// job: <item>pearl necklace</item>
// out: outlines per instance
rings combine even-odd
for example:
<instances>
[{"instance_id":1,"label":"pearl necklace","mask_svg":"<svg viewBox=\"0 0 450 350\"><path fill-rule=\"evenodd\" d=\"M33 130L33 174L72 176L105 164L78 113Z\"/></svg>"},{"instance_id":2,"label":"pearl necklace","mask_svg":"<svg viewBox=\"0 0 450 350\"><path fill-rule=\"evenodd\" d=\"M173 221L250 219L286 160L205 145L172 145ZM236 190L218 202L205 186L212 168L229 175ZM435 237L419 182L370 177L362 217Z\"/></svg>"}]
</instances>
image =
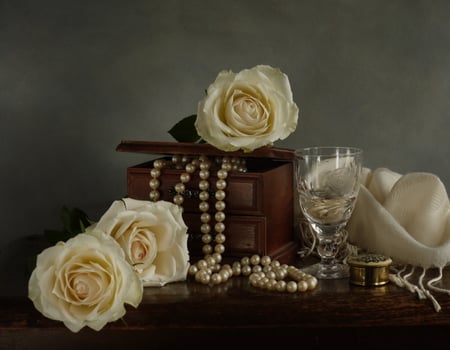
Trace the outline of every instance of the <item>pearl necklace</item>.
<instances>
[{"instance_id":1,"label":"pearl necklace","mask_svg":"<svg viewBox=\"0 0 450 350\"><path fill-rule=\"evenodd\" d=\"M173 155L172 163L176 169L185 169L180 175L180 181L174 186L175 194L172 201L182 208L186 185L198 168L200 180L198 185L200 202L198 207L201 213L200 218L200 224L201 237L203 245L202 250L204 257L189 267L188 274L194 277L196 281L203 284L216 285L223 283L233 276L248 276L251 285L255 287L273 291L293 293L297 291L302 292L316 288L318 281L315 277L304 272L292 265L282 264L277 260L273 260L268 256L260 256L256 254L249 257L243 257L240 261L236 261L231 264L222 264L222 255L225 250L225 214L226 180L230 171L246 172L245 161L238 158L222 157L217 157L215 161L218 165L215 198L215 207L216 211L214 217L216 222L214 226L215 236L211 236L211 216L209 212L210 184L208 180L210 176L211 162L206 155L191 159L186 156ZM150 191L149 196L150 200L157 202L160 198L159 188L160 184L159 178L164 167L168 166L169 162L163 159L158 159L153 162L153 167L150 171L151 178L149 182ZM289 281L285 281L288 277Z\"/></svg>"}]
</instances>

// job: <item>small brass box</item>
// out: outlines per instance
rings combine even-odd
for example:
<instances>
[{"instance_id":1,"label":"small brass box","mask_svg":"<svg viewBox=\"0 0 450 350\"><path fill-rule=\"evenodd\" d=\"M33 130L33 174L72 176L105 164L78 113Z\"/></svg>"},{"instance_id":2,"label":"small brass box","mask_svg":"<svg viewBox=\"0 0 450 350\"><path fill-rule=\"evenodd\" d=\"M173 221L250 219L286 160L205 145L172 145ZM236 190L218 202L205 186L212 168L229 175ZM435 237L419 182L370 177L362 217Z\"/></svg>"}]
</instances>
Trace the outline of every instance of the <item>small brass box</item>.
<instances>
[{"instance_id":1,"label":"small brass box","mask_svg":"<svg viewBox=\"0 0 450 350\"><path fill-rule=\"evenodd\" d=\"M361 255L349 257L347 262L350 267L350 283L362 286L379 286L387 284L389 281L389 268L392 262L391 258L378 254L361 254Z\"/></svg>"}]
</instances>

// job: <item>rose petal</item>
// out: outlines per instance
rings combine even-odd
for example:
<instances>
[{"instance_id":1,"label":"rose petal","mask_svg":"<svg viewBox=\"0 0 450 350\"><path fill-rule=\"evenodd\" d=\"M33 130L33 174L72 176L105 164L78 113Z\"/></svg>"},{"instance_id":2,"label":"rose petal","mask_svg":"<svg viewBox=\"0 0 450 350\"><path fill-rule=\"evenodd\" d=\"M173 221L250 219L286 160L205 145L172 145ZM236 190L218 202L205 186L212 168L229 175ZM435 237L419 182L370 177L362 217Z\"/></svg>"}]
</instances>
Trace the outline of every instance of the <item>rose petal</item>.
<instances>
[{"instance_id":1,"label":"rose petal","mask_svg":"<svg viewBox=\"0 0 450 350\"><path fill-rule=\"evenodd\" d=\"M115 240L94 230L91 234L80 234L70 239L65 243L56 245L45 250L38 256L37 263L29 281L29 297L40 312L48 318L62 321L72 332L78 332L84 325L99 331L106 323L114 321L123 316L126 310L124 304L129 303L136 307L141 300L143 291L142 282L131 266L126 262L124 252Z\"/></svg>"}]
</instances>

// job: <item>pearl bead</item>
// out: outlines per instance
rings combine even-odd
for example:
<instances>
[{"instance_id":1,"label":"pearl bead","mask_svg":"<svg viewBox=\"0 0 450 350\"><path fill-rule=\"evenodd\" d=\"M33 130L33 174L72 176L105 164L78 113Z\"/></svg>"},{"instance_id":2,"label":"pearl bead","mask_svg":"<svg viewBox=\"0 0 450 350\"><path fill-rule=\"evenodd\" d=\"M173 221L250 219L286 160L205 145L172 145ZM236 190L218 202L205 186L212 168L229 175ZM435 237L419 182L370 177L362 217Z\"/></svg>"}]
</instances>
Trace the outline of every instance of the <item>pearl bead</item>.
<instances>
[{"instance_id":1,"label":"pearl bead","mask_svg":"<svg viewBox=\"0 0 450 350\"><path fill-rule=\"evenodd\" d=\"M209 283L210 279L210 275L204 270L199 270L195 275L195 279L199 282L205 284Z\"/></svg>"},{"instance_id":2,"label":"pearl bead","mask_svg":"<svg viewBox=\"0 0 450 350\"><path fill-rule=\"evenodd\" d=\"M215 242L221 244L223 244L226 240L226 236L224 234L220 233L216 234L215 238ZM217 232L219 232L218 229Z\"/></svg>"},{"instance_id":3,"label":"pearl bead","mask_svg":"<svg viewBox=\"0 0 450 350\"><path fill-rule=\"evenodd\" d=\"M217 180L216 184L216 188L219 190L224 190L226 187L226 181L222 179L218 179L220 180Z\"/></svg>"},{"instance_id":4,"label":"pearl bead","mask_svg":"<svg viewBox=\"0 0 450 350\"><path fill-rule=\"evenodd\" d=\"M214 248L214 251L221 254L225 251L225 248L223 244L216 244Z\"/></svg>"},{"instance_id":5,"label":"pearl bead","mask_svg":"<svg viewBox=\"0 0 450 350\"><path fill-rule=\"evenodd\" d=\"M174 196L173 201L173 202L179 206L181 206L183 204L184 200L183 196L179 194L178 194Z\"/></svg>"},{"instance_id":6,"label":"pearl bead","mask_svg":"<svg viewBox=\"0 0 450 350\"><path fill-rule=\"evenodd\" d=\"M264 266L269 265L271 262L271 258L268 256L265 256L261 257L261 264Z\"/></svg>"},{"instance_id":7,"label":"pearl bead","mask_svg":"<svg viewBox=\"0 0 450 350\"><path fill-rule=\"evenodd\" d=\"M232 164L227 162L226 162L222 164L222 169L226 170L227 171L231 171L232 169Z\"/></svg>"},{"instance_id":8,"label":"pearl bead","mask_svg":"<svg viewBox=\"0 0 450 350\"><path fill-rule=\"evenodd\" d=\"M155 160L153 163L153 167L159 169L163 168L165 163L163 160L159 159Z\"/></svg>"},{"instance_id":9,"label":"pearl bead","mask_svg":"<svg viewBox=\"0 0 450 350\"><path fill-rule=\"evenodd\" d=\"M228 264L223 264L222 266L222 270L223 269L230 271L231 271L231 266Z\"/></svg>"},{"instance_id":10,"label":"pearl bead","mask_svg":"<svg viewBox=\"0 0 450 350\"><path fill-rule=\"evenodd\" d=\"M214 227L215 227L215 231L218 233L221 233L225 231L225 224L223 222L220 222L216 223ZM224 242L219 242L222 243Z\"/></svg>"},{"instance_id":11,"label":"pearl bead","mask_svg":"<svg viewBox=\"0 0 450 350\"><path fill-rule=\"evenodd\" d=\"M201 259L197 261L197 267L200 269L206 269L208 266L207 262L205 261L207 260Z\"/></svg>"},{"instance_id":12,"label":"pearl bead","mask_svg":"<svg viewBox=\"0 0 450 350\"><path fill-rule=\"evenodd\" d=\"M226 206L225 202L223 201L216 201L215 206L216 210L220 211L224 211Z\"/></svg>"},{"instance_id":13,"label":"pearl bead","mask_svg":"<svg viewBox=\"0 0 450 350\"><path fill-rule=\"evenodd\" d=\"M221 190L217 190L215 194L216 201L217 200L222 200L222 201L224 200L226 196L225 191Z\"/></svg>"},{"instance_id":14,"label":"pearl bead","mask_svg":"<svg viewBox=\"0 0 450 350\"><path fill-rule=\"evenodd\" d=\"M302 280L298 282L298 291L303 292L305 292L308 288L308 283L304 280Z\"/></svg>"},{"instance_id":15,"label":"pearl bead","mask_svg":"<svg viewBox=\"0 0 450 350\"><path fill-rule=\"evenodd\" d=\"M222 260L222 255L216 252L215 251L212 255L217 262L220 263Z\"/></svg>"},{"instance_id":16,"label":"pearl bead","mask_svg":"<svg viewBox=\"0 0 450 350\"><path fill-rule=\"evenodd\" d=\"M213 251L213 249L211 245L207 244L205 244L204 246L203 244L202 250L203 254L211 254Z\"/></svg>"},{"instance_id":17,"label":"pearl bead","mask_svg":"<svg viewBox=\"0 0 450 350\"><path fill-rule=\"evenodd\" d=\"M190 265L188 271L190 275L195 275L199 270L197 266L195 265Z\"/></svg>"},{"instance_id":18,"label":"pearl bead","mask_svg":"<svg viewBox=\"0 0 450 350\"><path fill-rule=\"evenodd\" d=\"M211 256L210 255L205 257L205 261L207 262L208 266L214 266L216 263L215 259Z\"/></svg>"},{"instance_id":19,"label":"pearl bead","mask_svg":"<svg viewBox=\"0 0 450 350\"><path fill-rule=\"evenodd\" d=\"M266 271L266 276L270 279L271 279L275 280L276 278L276 274L272 271L268 271L267 273Z\"/></svg>"},{"instance_id":20,"label":"pearl bead","mask_svg":"<svg viewBox=\"0 0 450 350\"><path fill-rule=\"evenodd\" d=\"M244 265L248 265L250 262L250 258L246 256L246 257L241 258L241 264Z\"/></svg>"},{"instance_id":21,"label":"pearl bead","mask_svg":"<svg viewBox=\"0 0 450 350\"><path fill-rule=\"evenodd\" d=\"M188 183L190 180L190 175L187 173L182 173L180 176L180 181L183 183Z\"/></svg>"},{"instance_id":22,"label":"pearl bead","mask_svg":"<svg viewBox=\"0 0 450 350\"><path fill-rule=\"evenodd\" d=\"M211 243L212 239L212 236L209 234L203 234L201 238L202 242L202 243L207 244ZM211 231L206 231L209 232ZM202 226L203 228L203 225Z\"/></svg>"},{"instance_id":23,"label":"pearl bead","mask_svg":"<svg viewBox=\"0 0 450 350\"><path fill-rule=\"evenodd\" d=\"M279 279L284 279L287 275L287 273L285 269L281 268L275 268L274 271L276 275L276 278Z\"/></svg>"},{"instance_id":24,"label":"pearl bead","mask_svg":"<svg viewBox=\"0 0 450 350\"><path fill-rule=\"evenodd\" d=\"M283 280L278 280L276 284L275 289L280 292L284 292L286 289L286 282Z\"/></svg>"},{"instance_id":25,"label":"pearl bead","mask_svg":"<svg viewBox=\"0 0 450 350\"><path fill-rule=\"evenodd\" d=\"M252 267L251 269L250 265L244 265L241 267L241 271L244 276L249 276L252 271Z\"/></svg>"},{"instance_id":26,"label":"pearl bead","mask_svg":"<svg viewBox=\"0 0 450 350\"><path fill-rule=\"evenodd\" d=\"M274 279L269 278L269 281L267 287L268 290L277 290L275 289L276 287L277 281Z\"/></svg>"},{"instance_id":27,"label":"pearl bead","mask_svg":"<svg viewBox=\"0 0 450 350\"><path fill-rule=\"evenodd\" d=\"M230 279L233 275L233 271L232 267L228 264L226 264L226 268L223 269L225 270L228 272Z\"/></svg>"},{"instance_id":28,"label":"pearl bead","mask_svg":"<svg viewBox=\"0 0 450 350\"><path fill-rule=\"evenodd\" d=\"M272 260L270 264L272 267L279 267L281 265L279 261L277 260Z\"/></svg>"},{"instance_id":29,"label":"pearl bead","mask_svg":"<svg viewBox=\"0 0 450 350\"><path fill-rule=\"evenodd\" d=\"M256 255L252 255L250 259L250 263L253 265L258 265L260 262L260 256L255 254Z\"/></svg>"},{"instance_id":30,"label":"pearl bead","mask_svg":"<svg viewBox=\"0 0 450 350\"><path fill-rule=\"evenodd\" d=\"M192 164L186 164L185 168L186 172L190 174L194 173L196 167Z\"/></svg>"},{"instance_id":31,"label":"pearl bead","mask_svg":"<svg viewBox=\"0 0 450 350\"><path fill-rule=\"evenodd\" d=\"M264 273L273 272L272 268L271 266L267 266L266 264L266 266L262 265L262 270Z\"/></svg>"},{"instance_id":32,"label":"pearl bead","mask_svg":"<svg viewBox=\"0 0 450 350\"><path fill-rule=\"evenodd\" d=\"M200 169L202 170L206 170L210 168L210 163L206 160L200 163Z\"/></svg>"},{"instance_id":33,"label":"pearl bead","mask_svg":"<svg viewBox=\"0 0 450 350\"><path fill-rule=\"evenodd\" d=\"M211 219L211 217L209 213L205 212L203 212L200 217L201 222L204 223L208 223Z\"/></svg>"},{"instance_id":34,"label":"pearl bead","mask_svg":"<svg viewBox=\"0 0 450 350\"><path fill-rule=\"evenodd\" d=\"M201 223L200 228L201 233L206 234L211 232L211 226L208 224L202 224ZM206 242L204 243L208 243L210 242Z\"/></svg>"},{"instance_id":35,"label":"pearl bead","mask_svg":"<svg viewBox=\"0 0 450 350\"><path fill-rule=\"evenodd\" d=\"M203 201L199 203L199 209L201 212L205 212L209 210L209 203L204 201Z\"/></svg>"},{"instance_id":36,"label":"pearl bead","mask_svg":"<svg viewBox=\"0 0 450 350\"><path fill-rule=\"evenodd\" d=\"M250 284L254 287L259 287L259 279L251 279L250 282Z\"/></svg>"},{"instance_id":37,"label":"pearl bead","mask_svg":"<svg viewBox=\"0 0 450 350\"><path fill-rule=\"evenodd\" d=\"M262 272L262 267L259 265L255 265L251 267L253 273L254 272Z\"/></svg>"},{"instance_id":38,"label":"pearl bead","mask_svg":"<svg viewBox=\"0 0 450 350\"><path fill-rule=\"evenodd\" d=\"M174 188L177 193L180 194L184 193L185 189L185 185L182 183L177 183Z\"/></svg>"},{"instance_id":39,"label":"pearl bead","mask_svg":"<svg viewBox=\"0 0 450 350\"><path fill-rule=\"evenodd\" d=\"M200 190L205 191L209 189L209 182L206 180L202 180L200 181L198 186Z\"/></svg>"},{"instance_id":40,"label":"pearl bead","mask_svg":"<svg viewBox=\"0 0 450 350\"><path fill-rule=\"evenodd\" d=\"M261 279L257 280L256 284L259 288L263 288L267 282L268 280L268 279L264 277L265 278L259 278Z\"/></svg>"},{"instance_id":41,"label":"pearl bead","mask_svg":"<svg viewBox=\"0 0 450 350\"><path fill-rule=\"evenodd\" d=\"M312 276L313 277L308 278L306 281L308 285L308 289L312 290L312 289L316 288L316 287L318 283L318 281L316 277Z\"/></svg>"},{"instance_id":42,"label":"pearl bead","mask_svg":"<svg viewBox=\"0 0 450 350\"><path fill-rule=\"evenodd\" d=\"M215 213L215 218L216 222L222 222L224 221L226 216L225 215L223 211L219 211Z\"/></svg>"},{"instance_id":43,"label":"pearl bead","mask_svg":"<svg viewBox=\"0 0 450 350\"><path fill-rule=\"evenodd\" d=\"M207 201L209 198L209 193L206 191L201 191L199 194L199 199L202 201Z\"/></svg>"},{"instance_id":44,"label":"pearl bead","mask_svg":"<svg viewBox=\"0 0 450 350\"><path fill-rule=\"evenodd\" d=\"M181 162L181 156L179 155L172 155L172 163L176 164L177 163Z\"/></svg>"},{"instance_id":45,"label":"pearl bead","mask_svg":"<svg viewBox=\"0 0 450 350\"><path fill-rule=\"evenodd\" d=\"M152 190L154 191L150 191L149 195L149 199L152 201L158 201L160 197L160 195L159 191L158 191Z\"/></svg>"},{"instance_id":46,"label":"pearl bead","mask_svg":"<svg viewBox=\"0 0 450 350\"><path fill-rule=\"evenodd\" d=\"M230 272L226 269L221 269L219 273L222 278L223 282L224 281L228 280L231 276Z\"/></svg>"},{"instance_id":47,"label":"pearl bead","mask_svg":"<svg viewBox=\"0 0 450 350\"><path fill-rule=\"evenodd\" d=\"M293 293L297 291L297 283L294 281L289 281L286 286L286 290L291 293Z\"/></svg>"},{"instance_id":48,"label":"pearl bead","mask_svg":"<svg viewBox=\"0 0 450 350\"><path fill-rule=\"evenodd\" d=\"M156 178L158 178L161 174L161 173L160 169L154 168L153 167L150 171L150 173L151 177Z\"/></svg>"},{"instance_id":49,"label":"pearl bead","mask_svg":"<svg viewBox=\"0 0 450 350\"><path fill-rule=\"evenodd\" d=\"M201 170L199 173L199 177L204 180L208 179L210 175L208 170Z\"/></svg>"},{"instance_id":50,"label":"pearl bead","mask_svg":"<svg viewBox=\"0 0 450 350\"><path fill-rule=\"evenodd\" d=\"M233 266L232 269L232 274L235 276L239 276L241 274L242 270L241 271L241 267L240 265L238 266Z\"/></svg>"},{"instance_id":51,"label":"pearl bead","mask_svg":"<svg viewBox=\"0 0 450 350\"><path fill-rule=\"evenodd\" d=\"M203 284L209 284L210 280L210 275L208 274L203 274L201 277L200 282Z\"/></svg>"},{"instance_id":52,"label":"pearl bead","mask_svg":"<svg viewBox=\"0 0 450 350\"><path fill-rule=\"evenodd\" d=\"M211 276L211 282L214 284L220 284L222 281L222 276L218 273L213 273Z\"/></svg>"},{"instance_id":53,"label":"pearl bead","mask_svg":"<svg viewBox=\"0 0 450 350\"><path fill-rule=\"evenodd\" d=\"M149 182L149 187L153 190L157 190L159 188L160 182L158 179L154 178L152 178Z\"/></svg>"},{"instance_id":54,"label":"pearl bead","mask_svg":"<svg viewBox=\"0 0 450 350\"><path fill-rule=\"evenodd\" d=\"M217 176L220 179L226 179L228 175L228 172L226 170L222 169L220 169L219 171L218 169Z\"/></svg>"}]
</instances>

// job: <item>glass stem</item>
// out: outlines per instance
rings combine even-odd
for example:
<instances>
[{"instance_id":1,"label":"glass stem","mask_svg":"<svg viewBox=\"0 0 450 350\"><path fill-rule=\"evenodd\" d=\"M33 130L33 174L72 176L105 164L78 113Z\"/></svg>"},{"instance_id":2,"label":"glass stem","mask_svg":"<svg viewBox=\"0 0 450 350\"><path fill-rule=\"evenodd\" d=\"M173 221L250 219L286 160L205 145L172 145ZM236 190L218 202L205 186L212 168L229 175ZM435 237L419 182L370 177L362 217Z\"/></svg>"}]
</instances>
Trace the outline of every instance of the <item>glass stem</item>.
<instances>
[{"instance_id":1,"label":"glass stem","mask_svg":"<svg viewBox=\"0 0 450 350\"><path fill-rule=\"evenodd\" d=\"M319 256L321 257L323 264L330 264L334 263L335 258L341 246L343 240L342 239L343 236L341 230L331 233L317 233L318 243L317 247Z\"/></svg>"}]
</instances>

